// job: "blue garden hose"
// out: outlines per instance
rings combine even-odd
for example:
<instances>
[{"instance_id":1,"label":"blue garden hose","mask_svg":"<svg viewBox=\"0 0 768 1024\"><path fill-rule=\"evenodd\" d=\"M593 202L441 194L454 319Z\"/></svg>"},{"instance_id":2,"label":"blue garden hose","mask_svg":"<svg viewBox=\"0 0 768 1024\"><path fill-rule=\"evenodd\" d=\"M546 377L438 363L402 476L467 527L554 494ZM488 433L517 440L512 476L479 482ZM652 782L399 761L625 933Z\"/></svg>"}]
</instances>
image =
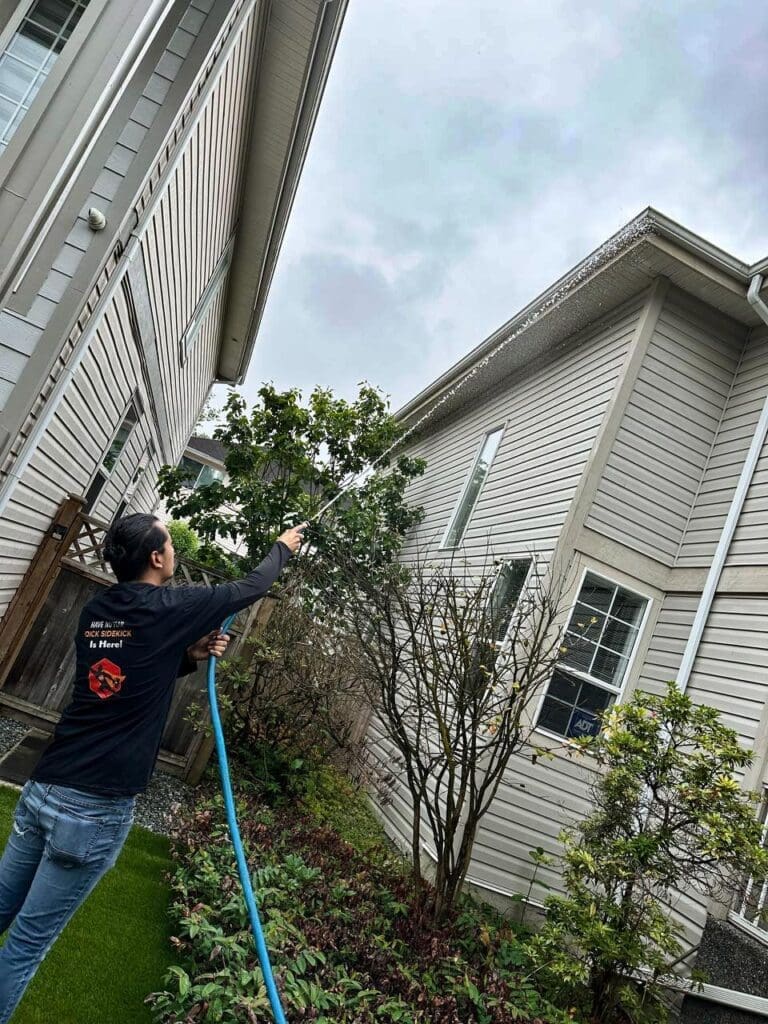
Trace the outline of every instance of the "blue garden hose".
<instances>
[{"instance_id":1,"label":"blue garden hose","mask_svg":"<svg viewBox=\"0 0 768 1024\"><path fill-rule=\"evenodd\" d=\"M277 1024L287 1024L286 1019L275 983L245 856L241 839L236 815L226 750L216 694L215 677L217 658L211 654L208 660L207 687L218 758L220 776L230 834L236 857L239 875L255 941L256 948L274 1019ZM222 623L221 632L226 634L235 616L231 615Z\"/></svg>"}]
</instances>

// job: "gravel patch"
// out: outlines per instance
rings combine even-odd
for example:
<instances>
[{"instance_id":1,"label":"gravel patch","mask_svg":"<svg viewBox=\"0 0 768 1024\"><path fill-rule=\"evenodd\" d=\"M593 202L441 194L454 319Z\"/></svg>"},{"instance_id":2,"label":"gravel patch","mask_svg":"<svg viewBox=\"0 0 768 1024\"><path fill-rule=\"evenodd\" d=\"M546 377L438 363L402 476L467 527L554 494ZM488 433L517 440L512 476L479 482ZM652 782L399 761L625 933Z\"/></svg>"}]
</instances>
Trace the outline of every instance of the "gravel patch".
<instances>
[{"instance_id":1,"label":"gravel patch","mask_svg":"<svg viewBox=\"0 0 768 1024\"><path fill-rule=\"evenodd\" d=\"M178 778L162 772L155 772L145 793L138 795L136 800L135 823L156 833L168 835L176 823L181 809L191 806L194 796L194 788L188 785Z\"/></svg>"},{"instance_id":2,"label":"gravel patch","mask_svg":"<svg viewBox=\"0 0 768 1024\"><path fill-rule=\"evenodd\" d=\"M0 757L4 756L8 751L20 741L29 729L29 726L7 716L0 715Z\"/></svg>"},{"instance_id":3,"label":"gravel patch","mask_svg":"<svg viewBox=\"0 0 768 1024\"><path fill-rule=\"evenodd\" d=\"M194 789L177 777L158 771L153 776L146 792L138 796L136 802L135 823L159 834L169 834L178 817L179 811L191 805L193 801ZM18 743L29 730L29 726L4 715L0 715L0 758Z\"/></svg>"}]
</instances>

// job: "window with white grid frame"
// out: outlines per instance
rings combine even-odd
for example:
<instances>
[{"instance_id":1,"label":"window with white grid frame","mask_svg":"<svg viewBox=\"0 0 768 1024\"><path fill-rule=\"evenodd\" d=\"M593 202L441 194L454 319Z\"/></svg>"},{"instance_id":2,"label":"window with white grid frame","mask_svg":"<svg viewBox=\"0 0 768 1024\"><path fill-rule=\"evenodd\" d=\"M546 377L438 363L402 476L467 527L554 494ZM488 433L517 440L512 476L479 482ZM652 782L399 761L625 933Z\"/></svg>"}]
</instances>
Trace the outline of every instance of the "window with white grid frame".
<instances>
[{"instance_id":1,"label":"window with white grid frame","mask_svg":"<svg viewBox=\"0 0 768 1024\"><path fill-rule=\"evenodd\" d=\"M0 56L0 154L5 149L46 79L52 67L75 28L88 4L88 0L35 0L26 11Z\"/></svg>"},{"instance_id":2,"label":"window with white grid frame","mask_svg":"<svg viewBox=\"0 0 768 1024\"><path fill-rule=\"evenodd\" d=\"M468 524L502 437L503 428L499 428L487 433L466 480L462 491L441 544L442 548L453 548L459 544Z\"/></svg>"},{"instance_id":3,"label":"window with white grid frame","mask_svg":"<svg viewBox=\"0 0 768 1024\"><path fill-rule=\"evenodd\" d=\"M586 572L563 639L560 659L554 671L543 700L537 723L539 728L570 738L598 735L600 728L600 716L621 694L631 659L637 644L649 602L646 598L591 572Z\"/></svg>"},{"instance_id":4,"label":"window with white grid frame","mask_svg":"<svg viewBox=\"0 0 768 1024\"><path fill-rule=\"evenodd\" d=\"M736 899L733 910L732 918L736 923L744 925L764 941L768 941L768 876L761 878L752 876L748 879ZM762 833L762 847L768 847L768 790L764 790L764 796L760 811L759 819L763 826Z\"/></svg>"}]
</instances>

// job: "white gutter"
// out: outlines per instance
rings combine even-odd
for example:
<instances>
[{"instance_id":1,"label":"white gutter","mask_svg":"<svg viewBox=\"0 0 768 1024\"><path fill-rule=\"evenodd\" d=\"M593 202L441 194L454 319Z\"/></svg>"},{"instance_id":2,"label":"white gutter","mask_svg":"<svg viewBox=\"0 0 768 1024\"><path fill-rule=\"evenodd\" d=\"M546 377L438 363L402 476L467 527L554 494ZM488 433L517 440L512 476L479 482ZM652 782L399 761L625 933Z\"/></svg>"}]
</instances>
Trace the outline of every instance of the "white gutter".
<instances>
[{"instance_id":1,"label":"white gutter","mask_svg":"<svg viewBox=\"0 0 768 1024\"><path fill-rule=\"evenodd\" d=\"M768 395L764 403L732 500L705 584L686 646L677 678L678 685L682 692L686 690L696 656L733 537L756 466L768 435ZM746 298L764 322L768 325L768 307L759 294L763 281L762 275L756 274L750 283Z\"/></svg>"},{"instance_id":2,"label":"white gutter","mask_svg":"<svg viewBox=\"0 0 768 1024\"><path fill-rule=\"evenodd\" d=\"M705 983L700 986L694 982L687 983L683 981L660 981L659 984L666 988L684 993L688 996L740 1010L764 1018L768 1018L768 998L754 995Z\"/></svg>"}]
</instances>

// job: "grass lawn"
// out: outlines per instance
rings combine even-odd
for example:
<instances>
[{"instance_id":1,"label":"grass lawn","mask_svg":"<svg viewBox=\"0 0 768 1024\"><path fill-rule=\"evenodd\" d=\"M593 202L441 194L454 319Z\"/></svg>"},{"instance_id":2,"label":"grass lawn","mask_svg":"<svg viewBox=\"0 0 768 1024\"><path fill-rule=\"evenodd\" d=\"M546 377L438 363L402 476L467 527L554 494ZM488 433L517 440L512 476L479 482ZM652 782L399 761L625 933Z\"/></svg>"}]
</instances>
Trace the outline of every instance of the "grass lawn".
<instances>
[{"instance_id":1,"label":"grass lawn","mask_svg":"<svg viewBox=\"0 0 768 1024\"><path fill-rule=\"evenodd\" d=\"M169 943L170 927L167 911L169 892L162 875L171 866L166 839L134 826L114 870L110 871L75 915L37 972L12 1020L12 1024L151 1024L151 1012L143 1001L149 992L163 988L162 979L166 968L175 961ZM5 846L19 792L0 785L0 844Z\"/></svg>"}]
</instances>

